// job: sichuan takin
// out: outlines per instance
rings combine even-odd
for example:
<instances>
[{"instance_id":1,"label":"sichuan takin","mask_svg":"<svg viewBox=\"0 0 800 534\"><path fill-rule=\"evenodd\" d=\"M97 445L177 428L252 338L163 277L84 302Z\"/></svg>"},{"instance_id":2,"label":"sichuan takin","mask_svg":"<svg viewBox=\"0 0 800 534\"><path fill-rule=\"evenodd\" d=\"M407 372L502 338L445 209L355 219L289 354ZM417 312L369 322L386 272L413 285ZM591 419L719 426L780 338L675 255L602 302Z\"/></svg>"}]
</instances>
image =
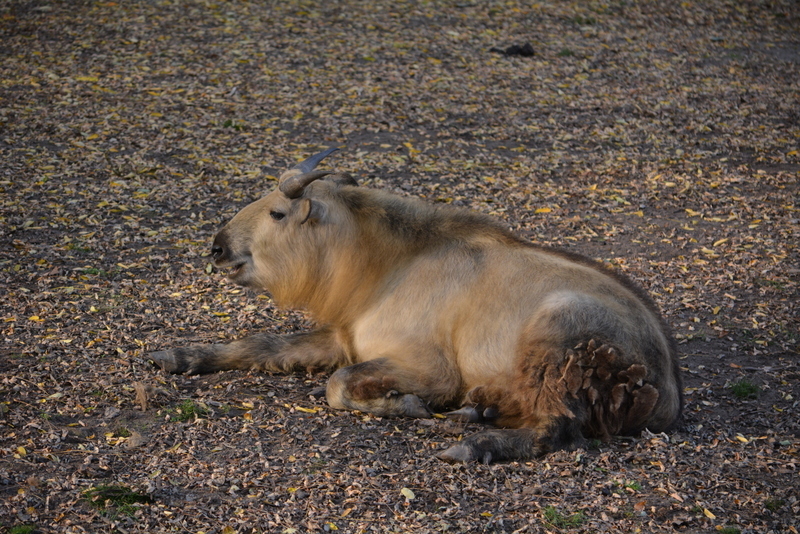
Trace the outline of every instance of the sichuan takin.
<instances>
[{"instance_id":1,"label":"sichuan takin","mask_svg":"<svg viewBox=\"0 0 800 534\"><path fill-rule=\"evenodd\" d=\"M281 175L277 189L244 208L216 235L211 251L215 264L237 284L269 292L278 306L306 310L319 326L314 331L283 335L259 334L226 344L194 345L152 353L155 362L173 373L207 373L238 368L284 373L314 367L332 370L326 389L327 402L334 408L368 412L379 416L430 417L434 411L449 410L450 417L494 426L460 441L438 456L452 462L528 459L556 449L581 447L587 439L668 430L679 419L682 408L682 390L674 340L651 299L629 280L583 257L527 243L487 216L359 186L349 174L314 170L331 149L313 156Z\"/></svg>"}]
</instances>

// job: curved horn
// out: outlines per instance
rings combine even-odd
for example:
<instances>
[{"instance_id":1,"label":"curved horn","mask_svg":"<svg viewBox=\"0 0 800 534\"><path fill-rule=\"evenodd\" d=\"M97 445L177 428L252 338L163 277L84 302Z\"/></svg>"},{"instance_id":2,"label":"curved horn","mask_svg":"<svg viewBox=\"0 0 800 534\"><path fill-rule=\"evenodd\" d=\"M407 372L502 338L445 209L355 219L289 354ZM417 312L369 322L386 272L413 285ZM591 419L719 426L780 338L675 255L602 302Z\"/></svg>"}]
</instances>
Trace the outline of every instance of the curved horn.
<instances>
[{"instance_id":1,"label":"curved horn","mask_svg":"<svg viewBox=\"0 0 800 534\"><path fill-rule=\"evenodd\" d=\"M313 172L296 175L290 177L280 184L279 188L281 192L285 194L288 198L293 199L300 197L304 190L304 188L312 182L327 175L332 174L330 171L315 171Z\"/></svg>"},{"instance_id":2,"label":"curved horn","mask_svg":"<svg viewBox=\"0 0 800 534\"><path fill-rule=\"evenodd\" d=\"M310 172L326 157L335 151L340 150L336 147L333 147L314 155L308 158L295 166L294 168L300 171L305 174Z\"/></svg>"},{"instance_id":3,"label":"curved horn","mask_svg":"<svg viewBox=\"0 0 800 534\"><path fill-rule=\"evenodd\" d=\"M312 182L331 173L323 171L312 172L317 165L327 156L340 149L333 147L316 154L297 164L292 170L299 171L282 182L279 187L280 191L284 193L290 199L298 198L303 192L304 188Z\"/></svg>"}]
</instances>

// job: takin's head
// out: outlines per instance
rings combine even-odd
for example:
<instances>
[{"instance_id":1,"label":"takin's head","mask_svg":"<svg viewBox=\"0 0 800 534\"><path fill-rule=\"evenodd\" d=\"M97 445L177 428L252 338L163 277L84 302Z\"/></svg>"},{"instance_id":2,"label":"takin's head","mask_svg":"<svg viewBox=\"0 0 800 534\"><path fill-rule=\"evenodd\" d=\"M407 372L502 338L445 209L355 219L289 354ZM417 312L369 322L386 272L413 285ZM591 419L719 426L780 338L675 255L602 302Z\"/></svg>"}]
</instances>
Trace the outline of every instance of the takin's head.
<instances>
[{"instance_id":1,"label":"takin's head","mask_svg":"<svg viewBox=\"0 0 800 534\"><path fill-rule=\"evenodd\" d=\"M343 185L358 185L350 175L314 170L318 163L338 148L331 148L307 159L281 175L278 188L242 209L215 237L211 251L216 267L229 270L228 277L237 284L270 291L277 299L291 287L295 293L318 275L330 240L335 239L332 230L329 219L337 216L337 208L327 197L324 190ZM321 178L325 179L313 188L308 186ZM287 299L294 300L293 295L284 295Z\"/></svg>"}]
</instances>

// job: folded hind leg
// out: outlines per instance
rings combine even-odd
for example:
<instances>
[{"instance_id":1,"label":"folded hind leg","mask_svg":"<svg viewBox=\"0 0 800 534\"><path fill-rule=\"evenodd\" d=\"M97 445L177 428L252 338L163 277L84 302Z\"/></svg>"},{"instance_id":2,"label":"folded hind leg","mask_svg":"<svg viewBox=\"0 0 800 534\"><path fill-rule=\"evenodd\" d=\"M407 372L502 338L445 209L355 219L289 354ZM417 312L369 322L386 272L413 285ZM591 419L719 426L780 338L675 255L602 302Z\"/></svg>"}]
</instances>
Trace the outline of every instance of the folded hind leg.
<instances>
[{"instance_id":1,"label":"folded hind leg","mask_svg":"<svg viewBox=\"0 0 800 534\"><path fill-rule=\"evenodd\" d=\"M585 445L585 439L581 429L583 419L581 411L577 410L574 402L570 402L568 389L564 387L564 369L568 373L572 364L569 359L558 363L550 356L531 373L535 383L526 382L521 389L508 388L508 383L498 386L483 386L475 388L467 394L465 399L467 407L454 413L471 415L477 412L478 416L468 418L474 422L490 422L507 428L484 431L470 436L438 455L440 459L451 463L478 461L489 463L495 461L522 460L534 458L558 449L573 449Z\"/></svg>"},{"instance_id":2,"label":"folded hind leg","mask_svg":"<svg viewBox=\"0 0 800 534\"><path fill-rule=\"evenodd\" d=\"M446 462L459 462L528 459L559 449L573 449L584 446L586 436L608 440L612 435L636 433L645 426L659 398L657 387L647 381L648 370L644 365L630 362L613 346L596 344L593 340L565 351L550 349L539 358L527 360L521 365L516 379L502 383L478 387L469 392L465 400L472 409L458 411L464 413L491 413L495 424L513 429L489 431L470 436L438 456Z\"/></svg>"}]
</instances>

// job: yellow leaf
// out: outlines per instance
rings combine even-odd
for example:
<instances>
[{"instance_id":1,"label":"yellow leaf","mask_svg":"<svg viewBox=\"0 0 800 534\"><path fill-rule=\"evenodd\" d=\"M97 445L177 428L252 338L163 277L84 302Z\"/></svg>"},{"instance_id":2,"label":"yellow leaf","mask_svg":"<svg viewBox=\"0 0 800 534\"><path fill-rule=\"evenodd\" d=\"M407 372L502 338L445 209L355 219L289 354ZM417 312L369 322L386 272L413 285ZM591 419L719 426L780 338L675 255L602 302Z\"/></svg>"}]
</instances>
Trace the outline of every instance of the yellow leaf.
<instances>
[{"instance_id":1,"label":"yellow leaf","mask_svg":"<svg viewBox=\"0 0 800 534\"><path fill-rule=\"evenodd\" d=\"M19 446L17 449L17 453L21 456L23 456L27 455L27 451L26 450L23 446Z\"/></svg>"},{"instance_id":2,"label":"yellow leaf","mask_svg":"<svg viewBox=\"0 0 800 534\"><path fill-rule=\"evenodd\" d=\"M651 461L650 464L651 465L659 468L660 471L664 471L666 469L665 468L664 464L660 461Z\"/></svg>"},{"instance_id":3,"label":"yellow leaf","mask_svg":"<svg viewBox=\"0 0 800 534\"><path fill-rule=\"evenodd\" d=\"M299 406L295 406L295 410L305 413L310 413L312 414L317 413L318 409L314 408L310 409L311 408L306 408Z\"/></svg>"},{"instance_id":4,"label":"yellow leaf","mask_svg":"<svg viewBox=\"0 0 800 534\"><path fill-rule=\"evenodd\" d=\"M234 528L230 526L225 526L222 530L222 534L235 534L235 532L236 532Z\"/></svg>"},{"instance_id":5,"label":"yellow leaf","mask_svg":"<svg viewBox=\"0 0 800 534\"><path fill-rule=\"evenodd\" d=\"M716 519L716 517L712 512L705 508L703 510L704 515L708 518L714 520L712 519Z\"/></svg>"},{"instance_id":6,"label":"yellow leaf","mask_svg":"<svg viewBox=\"0 0 800 534\"><path fill-rule=\"evenodd\" d=\"M737 440L743 443L749 443L750 440L740 434L737 434L736 437Z\"/></svg>"},{"instance_id":7,"label":"yellow leaf","mask_svg":"<svg viewBox=\"0 0 800 534\"><path fill-rule=\"evenodd\" d=\"M712 246L716 247L728 241L728 238L724 238L722 239L718 240L712 244L714 245Z\"/></svg>"},{"instance_id":8,"label":"yellow leaf","mask_svg":"<svg viewBox=\"0 0 800 534\"><path fill-rule=\"evenodd\" d=\"M685 210L688 216L693 217L695 217L701 215L699 212L687 208Z\"/></svg>"},{"instance_id":9,"label":"yellow leaf","mask_svg":"<svg viewBox=\"0 0 800 534\"><path fill-rule=\"evenodd\" d=\"M551 208L545 207L541 208L536 209L534 213L538 214L543 213L549 213L552 211Z\"/></svg>"},{"instance_id":10,"label":"yellow leaf","mask_svg":"<svg viewBox=\"0 0 800 534\"><path fill-rule=\"evenodd\" d=\"M401 494L409 500L414 500L415 498L415 493L410 489L405 487L401 489Z\"/></svg>"},{"instance_id":11,"label":"yellow leaf","mask_svg":"<svg viewBox=\"0 0 800 534\"><path fill-rule=\"evenodd\" d=\"M488 512L484 512L480 514L483 517L492 517L493 515L492 513Z\"/></svg>"},{"instance_id":12,"label":"yellow leaf","mask_svg":"<svg viewBox=\"0 0 800 534\"><path fill-rule=\"evenodd\" d=\"M31 321L38 322L42 322L45 320L43 319L42 319L38 316L35 315L28 318Z\"/></svg>"},{"instance_id":13,"label":"yellow leaf","mask_svg":"<svg viewBox=\"0 0 800 534\"><path fill-rule=\"evenodd\" d=\"M98 82L99 78L92 76L79 76L75 78L76 81L85 82Z\"/></svg>"},{"instance_id":14,"label":"yellow leaf","mask_svg":"<svg viewBox=\"0 0 800 534\"><path fill-rule=\"evenodd\" d=\"M712 309L712 313L715 315L717 315L721 309L721 307L719 306L717 306Z\"/></svg>"},{"instance_id":15,"label":"yellow leaf","mask_svg":"<svg viewBox=\"0 0 800 534\"><path fill-rule=\"evenodd\" d=\"M409 151L412 155L415 154L420 153L420 150L414 149L412 143L410 142L404 142L403 145L404 146L409 149Z\"/></svg>"}]
</instances>

